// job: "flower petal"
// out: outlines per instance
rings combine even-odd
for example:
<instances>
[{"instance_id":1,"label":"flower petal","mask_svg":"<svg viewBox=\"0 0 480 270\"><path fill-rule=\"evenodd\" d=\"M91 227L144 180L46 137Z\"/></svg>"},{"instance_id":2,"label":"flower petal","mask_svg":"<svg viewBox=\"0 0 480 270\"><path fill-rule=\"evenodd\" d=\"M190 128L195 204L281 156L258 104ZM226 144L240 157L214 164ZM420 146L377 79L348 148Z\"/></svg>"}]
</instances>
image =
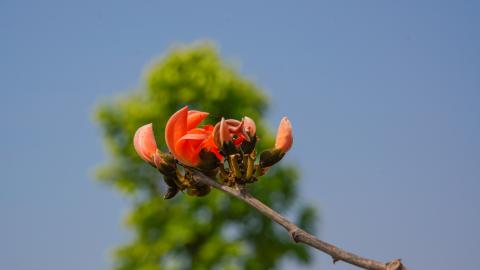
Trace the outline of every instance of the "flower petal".
<instances>
[{"instance_id":1,"label":"flower petal","mask_svg":"<svg viewBox=\"0 0 480 270\"><path fill-rule=\"evenodd\" d=\"M292 128L291 124L287 117L283 117L280 122L277 133L275 143L275 147L276 149L280 149L283 153L286 153L291 147L293 143Z\"/></svg>"},{"instance_id":2,"label":"flower petal","mask_svg":"<svg viewBox=\"0 0 480 270\"><path fill-rule=\"evenodd\" d=\"M182 137L177 143L184 140L199 140L201 141L207 138L208 136L207 134L197 133L188 133Z\"/></svg>"},{"instance_id":3,"label":"flower petal","mask_svg":"<svg viewBox=\"0 0 480 270\"><path fill-rule=\"evenodd\" d=\"M175 143L183 136L187 133L188 106L185 106L171 116L166 125L165 132L165 139L167 146L172 154L176 157L175 148Z\"/></svg>"},{"instance_id":4,"label":"flower petal","mask_svg":"<svg viewBox=\"0 0 480 270\"><path fill-rule=\"evenodd\" d=\"M196 139L190 140L192 139L183 139L185 140L181 140L176 143L175 150L177 154L176 158L180 161L180 163L184 164L188 166L196 166L199 162L199 154L201 149L202 141L204 140L200 139L200 140Z\"/></svg>"},{"instance_id":5,"label":"flower petal","mask_svg":"<svg viewBox=\"0 0 480 270\"><path fill-rule=\"evenodd\" d=\"M152 124L151 123L138 128L134 136L134 146L136 151L142 159L148 162L153 162L152 155L157 151L157 147L154 135L153 130Z\"/></svg>"},{"instance_id":6,"label":"flower petal","mask_svg":"<svg viewBox=\"0 0 480 270\"><path fill-rule=\"evenodd\" d=\"M230 127L226 120L223 118L222 117L220 124L218 132L219 132L219 141L220 143L219 148L223 147L223 144L231 141L232 139L232 137L230 133Z\"/></svg>"},{"instance_id":7,"label":"flower petal","mask_svg":"<svg viewBox=\"0 0 480 270\"><path fill-rule=\"evenodd\" d=\"M256 125L252 118L248 118L250 117L245 116L242 121L243 121L243 125L244 133L245 133L251 137L253 137L256 133Z\"/></svg>"},{"instance_id":8,"label":"flower petal","mask_svg":"<svg viewBox=\"0 0 480 270\"><path fill-rule=\"evenodd\" d=\"M209 113L205 112L198 111L194 110L190 110L192 111L188 111L187 122L187 130L193 129L209 115Z\"/></svg>"},{"instance_id":9,"label":"flower petal","mask_svg":"<svg viewBox=\"0 0 480 270\"><path fill-rule=\"evenodd\" d=\"M176 142L175 147L176 158L182 163L189 166L194 166L198 164L199 160L199 154L204 145L204 141L210 136L204 129L198 128L191 130L185 135Z\"/></svg>"}]
</instances>

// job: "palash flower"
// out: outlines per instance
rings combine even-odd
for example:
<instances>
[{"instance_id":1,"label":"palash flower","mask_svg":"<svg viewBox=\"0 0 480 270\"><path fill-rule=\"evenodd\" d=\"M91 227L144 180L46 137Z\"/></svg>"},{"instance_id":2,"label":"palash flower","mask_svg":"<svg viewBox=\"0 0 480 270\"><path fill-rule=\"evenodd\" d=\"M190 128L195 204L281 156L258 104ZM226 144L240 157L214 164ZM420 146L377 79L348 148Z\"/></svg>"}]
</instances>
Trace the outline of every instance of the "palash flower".
<instances>
[{"instance_id":1,"label":"palash flower","mask_svg":"<svg viewBox=\"0 0 480 270\"><path fill-rule=\"evenodd\" d=\"M165 132L165 137L166 143L172 155L176 159L182 164L187 166L196 167L202 162L202 152L212 152L219 161L223 161L223 157L220 153L219 149L223 149L223 155L229 155L239 151L240 146L242 146L243 153L249 153L253 148L249 150L245 145L250 145L255 146L256 136L256 126L254 121L250 117L245 117L240 121L233 119L229 119L225 120L224 118L213 127L212 125L206 125L202 127L197 127L209 114L205 112L190 110L185 106L170 117L166 125ZM160 169L162 165L168 163L164 159L164 155L158 149L153 132L152 123L139 127L134 136L134 146L136 151L142 159ZM276 136L275 145L273 149L265 151L261 160L261 164L265 167L269 167L280 160L290 149L293 143L292 128L291 124L287 117L283 117L280 122Z\"/></svg>"},{"instance_id":2,"label":"palash flower","mask_svg":"<svg viewBox=\"0 0 480 270\"><path fill-rule=\"evenodd\" d=\"M209 125L206 125L201 128L197 127L208 115L209 113L192 110L188 110L188 106L185 106L171 116L166 125L165 132L165 138L167 146L174 157L181 163L188 166L197 166L200 162L200 154L202 150L216 154L217 158L222 159L218 152L218 149L213 140L213 126Z\"/></svg>"},{"instance_id":3,"label":"palash flower","mask_svg":"<svg viewBox=\"0 0 480 270\"><path fill-rule=\"evenodd\" d=\"M246 116L240 121L233 119L229 119L225 120L224 118L218 123L215 125L214 132L214 141L218 148L221 149L225 143L229 143L232 142L234 146L238 146L242 144L242 142L249 141L256 136L256 126L254 121L250 118Z\"/></svg>"},{"instance_id":4,"label":"palash flower","mask_svg":"<svg viewBox=\"0 0 480 270\"><path fill-rule=\"evenodd\" d=\"M223 119L214 126L210 125L198 126L210 113L190 110L185 106L173 114L167 122L165 129L165 140L170 153L164 153L158 149L155 139L152 124L147 124L141 127L136 131L133 141L136 152L142 159L158 169L164 176L165 183L169 186L165 196L166 200L173 197L177 192L186 190L189 195L203 196L209 193L211 187L194 181L192 172L189 167L194 167L209 177L216 178L219 174L226 185L233 186L237 184L243 184L256 182L258 177L264 175L270 167L280 161L293 144L292 127L289 120L285 117L280 121L274 147L260 153L259 163L255 164L257 158L256 145L257 139L255 122L251 118L244 116L241 121L233 119ZM178 169L178 164L183 165L184 171Z\"/></svg>"}]
</instances>

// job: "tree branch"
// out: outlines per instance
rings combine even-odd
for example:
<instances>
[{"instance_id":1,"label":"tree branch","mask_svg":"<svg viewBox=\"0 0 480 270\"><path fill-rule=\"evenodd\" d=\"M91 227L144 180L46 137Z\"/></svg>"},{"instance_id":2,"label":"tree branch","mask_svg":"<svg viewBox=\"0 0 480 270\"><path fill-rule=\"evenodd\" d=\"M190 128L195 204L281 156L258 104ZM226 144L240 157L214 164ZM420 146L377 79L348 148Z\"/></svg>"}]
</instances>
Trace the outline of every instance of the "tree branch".
<instances>
[{"instance_id":1,"label":"tree branch","mask_svg":"<svg viewBox=\"0 0 480 270\"><path fill-rule=\"evenodd\" d=\"M341 249L329 243L323 241L319 239L300 228L277 212L270 208L254 197L242 186L234 187L223 185L199 172L195 170L193 174L194 180L200 183L211 186L243 201L251 206L270 219L274 221L286 229L295 243L302 243L317 249L331 256L334 263L337 261L343 261L361 268L371 270L409 270L401 263L400 259L395 259L388 263L384 263L374 260L365 258Z\"/></svg>"}]
</instances>

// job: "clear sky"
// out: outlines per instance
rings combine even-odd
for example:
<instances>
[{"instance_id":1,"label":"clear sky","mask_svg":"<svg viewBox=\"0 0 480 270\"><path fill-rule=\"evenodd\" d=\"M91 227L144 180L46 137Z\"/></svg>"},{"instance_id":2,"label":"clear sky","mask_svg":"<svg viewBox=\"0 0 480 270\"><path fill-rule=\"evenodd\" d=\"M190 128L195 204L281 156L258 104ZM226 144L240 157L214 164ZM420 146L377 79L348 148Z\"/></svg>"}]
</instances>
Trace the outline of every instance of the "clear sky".
<instances>
[{"instance_id":1,"label":"clear sky","mask_svg":"<svg viewBox=\"0 0 480 270\"><path fill-rule=\"evenodd\" d=\"M111 262L109 254L113 247L127 240L130 234L120 226L129 203L112 189L92 180L92 170L106 158L98 128L92 123L91 114L96 102L139 86L144 69L172 44L208 39L216 41L224 57L239 67L244 74L266 89L273 103L268 117L273 128L282 115L288 115L294 126L295 144L288 159L302 168L301 197L321 211L318 236L348 249L384 261L400 256L413 269L477 269L480 250L480 73L480 2L476 1L274 1L178 1L173 5L162 1L26 1L0 0L0 184L0 268L14 270L107 269ZM332 265L328 257L319 254L312 269L356 269L344 264Z\"/></svg>"}]
</instances>

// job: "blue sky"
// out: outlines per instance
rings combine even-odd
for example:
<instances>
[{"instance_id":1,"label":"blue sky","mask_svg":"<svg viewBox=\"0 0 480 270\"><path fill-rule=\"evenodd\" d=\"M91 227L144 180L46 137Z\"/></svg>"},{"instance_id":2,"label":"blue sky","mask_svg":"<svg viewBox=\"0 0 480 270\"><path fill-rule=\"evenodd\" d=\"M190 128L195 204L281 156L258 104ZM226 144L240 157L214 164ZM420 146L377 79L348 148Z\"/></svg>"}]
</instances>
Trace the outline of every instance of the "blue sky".
<instances>
[{"instance_id":1,"label":"blue sky","mask_svg":"<svg viewBox=\"0 0 480 270\"><path fill-rule=\"evenodd\" d=\"M161 1L20 1L1 0L0 5L0 113L2 122L0 136L0 168L2 172L0 194L0 267L6 269L107 269L112 263L109 253L114 246L127 240L130 234L121 227L121 221L128 209L128 202L113 190L94 181L92 174L94 167L106 159L98 128L92 123L91 112L98 101L137 87L147 66L174 44L210 39L217 43L224 57L267 91L272 103L268 116L273 129L282 115L289 115L295 130L295 143L288 159L302 169L301 199L316 206L321 213L318 236L349 250L384 261L400 256L412 269L475 269L480 248L480 63L480 4L475 1L244 1L234 3L223 1L178 1L174 4ZM333 266L328 256L318 255L311 269L356 269L341 263Z\"/></svg>"}]
</instances>

